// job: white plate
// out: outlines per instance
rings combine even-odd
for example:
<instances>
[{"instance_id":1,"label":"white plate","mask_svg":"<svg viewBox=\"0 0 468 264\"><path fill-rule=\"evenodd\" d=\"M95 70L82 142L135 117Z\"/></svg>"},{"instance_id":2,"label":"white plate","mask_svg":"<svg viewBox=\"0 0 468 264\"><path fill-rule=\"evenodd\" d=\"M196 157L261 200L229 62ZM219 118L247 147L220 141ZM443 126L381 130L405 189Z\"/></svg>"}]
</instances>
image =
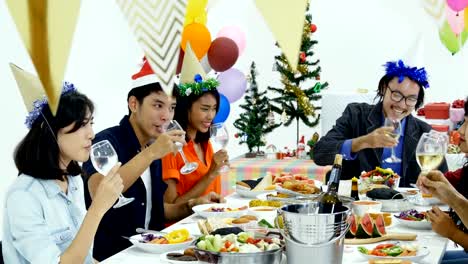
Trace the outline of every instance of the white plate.
<instances>
[{"instance_id":1,"label":"white plate","mask_svg":"<svg viewBox=\"0 0 468 264\"><path fill-rule=\"evenodd\" d=\"M293 197L299 196L306 197L315 197L319 195L320 194L305 194L297 192L287 189L284 188L280 186L276 186L276 190L278 193L282 193L287 194ZM317 186L317 187L321 188L318 186Z\"/></svg>"},{"instance_id":2,"label":"white plate","mask_svg":"<svg viewBox=\"0 0 468 264\"><path fill-rule=\"evenodd\" d=\"M221 208L229 208L233 209L238 208L243 206L244 205L234 204L228 204L215 203L211 204L205 204L194 206L192 209L193 211L202 217L207 218L213 218L211 217L220 218L236 218L241 216L247 213L248 205L247 208L243 210L233 211L216 212L206 211L206 210L212 207Z\"/></svg>"},{"instance_id":3,"label":"white plate","mask_svg":"<svg viewBox=\"0 0 468 264\"><path fill-rule=\"evenodd\" d=\"M431 222L430 222L426 220L416 221L401 219L395 216L394 217L398 223L398 224L414 229L424 229L431 230L432 228Z\"/></svg>"},{"instance_id":4,"label":"white plate","mask_svg":"<svg viewBox=\"0 0 468 264\"><path fill-rule=\"evenodd\" d=\"M131 237L130 237L129 241L134 245L144 251L152 253L160 254L166 252L174 251L187 248L195 239L193 236L189 236L193 239L182 243L172 244L155 244L139 242L144 238L142 238L142 234L138 234Z\"/></svg>"},{"instance_id":5,"label":"white plate","mask_svg":"<svg viewBox=\"0 0 468 264\"><path fill-rule=\"evenodd\" d=\"M270 193L275 192L275 190L271 190L255 191L249 189L238 185L236 185L236 193L240 195L242 197L251 198L255 199L258 195L262 194L266 194Z\"/></svg>"},{"instance_id":6,"label":"white plate","mask_svg":"<svg viewBox=\"0 0 468 264\"><path fill-rule=\"evenodd\" d=\"M400 257L382 256L378 256L370 255L362 253L357 250L358 253L363 257L368 260L375 259L396 259L413 261L414 262L422 260L425 257L430 253L427 247L422 247L418 249L416 256L404 256ZM371 248L365 247L369 249Z\"/></svg>"},{"instance_id":7,"label":"white plate","mask_svg":"<svg viewBox=\"0 0 468 264\"><path fill-rule=\"evenodd\" d=\"M182 250L178 250L176 251L166 252L160 255L160 260L164 263L182 264L198 264L201 262L197 261L185 261L171 260L167 258L167 254L170 253L179 253L183 254L184 251Z\"/></svg>"}]
</instances>

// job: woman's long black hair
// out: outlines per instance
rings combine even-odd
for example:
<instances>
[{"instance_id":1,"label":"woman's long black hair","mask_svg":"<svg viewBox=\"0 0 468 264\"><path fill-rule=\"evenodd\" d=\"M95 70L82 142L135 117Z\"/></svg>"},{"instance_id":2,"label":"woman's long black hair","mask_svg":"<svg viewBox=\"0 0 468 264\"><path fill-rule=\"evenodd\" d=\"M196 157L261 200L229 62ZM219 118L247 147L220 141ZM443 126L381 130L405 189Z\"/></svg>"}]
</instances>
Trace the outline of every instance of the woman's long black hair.
<instances>
[{"instance_id":1,"label":"woman's long black hair","mask_svg":"<svg viewBox=\"0 0 468 264\"><path fill-rule=\"evenodd\" d=\"M42 108L42 114L34 121L31 128L27 134L17 146L14 153L14 159L19 175L24 173L35 178L46 179L54 179L63 180L63 175L68 175L77 176L82 172L81 168L75 160L70 163L65 171L60 168L59 159L60 151L56 137L59 130L74 123L73 129L67 133L73 133L90 121L87 116L88 112L94 113L94 105L88 97L74 90L61 95L60 102L56 115L53 116L47 104Z\"/></svg>"}]
</instances>

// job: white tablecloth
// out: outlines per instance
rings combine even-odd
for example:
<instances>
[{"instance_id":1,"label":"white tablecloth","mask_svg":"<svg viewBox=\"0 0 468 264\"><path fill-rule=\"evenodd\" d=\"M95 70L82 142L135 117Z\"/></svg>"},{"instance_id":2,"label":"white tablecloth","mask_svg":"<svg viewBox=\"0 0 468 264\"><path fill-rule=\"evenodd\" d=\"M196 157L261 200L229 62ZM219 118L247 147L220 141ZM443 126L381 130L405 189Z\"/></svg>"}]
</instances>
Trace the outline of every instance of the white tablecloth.
<instances>
[{"instance_id":1,"label":"white tablecloth","mask_svg":"<svg viewBox=\"0 0 468 264\"><path fill-rule=\"evenodd\" d=\"M387 228L387 232L410 233L417 233L417 238L416 243L429 249L430 254L427 256L419 263L424 264L431 264L440 263L447 246L448 240L438 235L431 230L423 230L409 229L399 225L394 220L392 225ZM121 252L102 262L103 264L132 263L146 264L163 263L167 263L160 259L160 255L148 253L144 252L133 246ZM164 230L165 231L171 231L177 229L184 228L188 229L191 234L201 234L196 223L199 219L203 219L196 215L192 215ZM351 245L345 245L343 259L343 263L358 264L364 264L369 262L357 254L357 246ZM234 193L227 198L227 203L232 202L238 204L243 203L248 204L249 200L241 197ZM340 186L340 192L345 191L348 187L347 181L344 181L345 186ZM414 208L420 211L424 211L428 209L428 207L422 207L418 206ZM369 248L373 247L375 245L364 245Z\"/></svg>"}]
</instances>

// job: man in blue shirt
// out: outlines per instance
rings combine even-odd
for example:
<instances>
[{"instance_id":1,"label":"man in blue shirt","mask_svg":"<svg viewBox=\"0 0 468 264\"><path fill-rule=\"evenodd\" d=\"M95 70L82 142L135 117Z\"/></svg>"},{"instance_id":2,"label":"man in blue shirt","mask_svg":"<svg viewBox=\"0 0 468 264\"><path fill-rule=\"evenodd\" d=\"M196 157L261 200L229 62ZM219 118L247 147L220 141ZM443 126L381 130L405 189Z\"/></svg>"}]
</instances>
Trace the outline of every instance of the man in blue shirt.
<instances>
[{"instance_id":1,"label":"man in blue shirt","mask_svg":"<svg viewBox=\"0 0 468 264\"><path fill-rule=\"evenodd\" d=\"M405 65L404 61L400 60L396 62L387 62L386 67L386 74L381 78L377 91L378 102L375 106L364 103L352 103L347 106L343 114L336 122L335 126L323 137L317 143L314 148L314 161L319 165L328 165L333 163L333 159L336 153L340 153L344 156L342 175L342 179L348 179L360 175L362 171L371 171L377 166L385 168L391 168L402 177L400 181L400 187L409 187L411 183L416 183L420 170L416 160L415 151L418 141L422 134L431 130L430 125L412 116L411 112L423 105L424 89L429 86L425 69L412 66L416 65ZM393 132L394 128L383 126L385 118L401 121L402 128L400 138L395 139L388 134ZM395 147L395 156L399 158L401 162L389 162L385 161L391 154L391 147ZM438 170L447 171L447 165L444 159Z\"/></svg>"},{"instance_id":2,"label":"man in blue shirt","mask_svg":"<svg viewBox=\"0 0 468 264\"><path fill-rule=\"evenodd\" d=\"M130 246L130 242L122 237L134 235L136 228L148 228L154 230L162 230L166 221L176 221L191 214L191 208L197 204L211 202L218 202L223 199L214 193L207 196L189 200L188 202L176 204L164 204L163 196L167 186L162 179L161 157L177 151L174 141L184 143L185 131L175 130L164 133L162 126L174 117L175 96L168 96L162 89L159 83L154 82L151 76L155 76L147 62L140 73L134 75L134 79L143 81L137 84L128 94L128 101L129 115L124 117L117 126L106 129L97 134L93 142L94 143L104 140L110 141L117 153L122 166L119 171L124 185L124 196L135 198L133 202L119 208L111 208L106 214L102 220L95 237L93 255L99 262ZM87 205L89 205L95 191L103 176L97 172L90 161L82 165L86 173L85 181L88 187L85 191Z\"/></svg>"}]
</instances>

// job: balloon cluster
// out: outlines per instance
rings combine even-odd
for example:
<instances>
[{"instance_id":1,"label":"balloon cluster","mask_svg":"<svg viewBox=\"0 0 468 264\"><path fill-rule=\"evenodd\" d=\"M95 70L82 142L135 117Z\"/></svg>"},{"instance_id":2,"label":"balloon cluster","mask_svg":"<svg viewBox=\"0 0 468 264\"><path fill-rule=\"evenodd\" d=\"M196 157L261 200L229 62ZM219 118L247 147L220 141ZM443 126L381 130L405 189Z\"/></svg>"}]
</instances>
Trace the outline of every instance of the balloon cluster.
<instances>
[{"instance_id":1,"label":"balloon cluster","mask_svg":"<svg viewBox=\"0 0 468 264\"><path fill-rule=\"evenodd\" d=\"M468 0L446 0L445 13L446 19L439 30L439 36L441 41L448 50L453 54L457 53L463 46L466 41L468 37Z\"/></svg>"},{"instance_id":2,"label":"balloon cluster","mask_svg":"<svg viewBox=\"0 0 468 264\"><path fill-rule=\"evenodd\" d=\"M219 73L217 78L220 84L217 90L221 96L219 111L213 121L215 123L221 123L226 120L230 112L230 104L240 99L243 95L247 87L247 81L245 76L240 70L231 67L236 63L239 56L244 52L246 45L246 37L244 32L237 26L225 26L217 33L216 38L212 40L211 35L206 26L207 15L205 9L208 0L189 0L187 6L184 28L182 34L181 46L176 74L180 74L185 50L188 41L192 49L199 60L206 73L208 73L213 70Z\"/></svg>"}]
</instances>

